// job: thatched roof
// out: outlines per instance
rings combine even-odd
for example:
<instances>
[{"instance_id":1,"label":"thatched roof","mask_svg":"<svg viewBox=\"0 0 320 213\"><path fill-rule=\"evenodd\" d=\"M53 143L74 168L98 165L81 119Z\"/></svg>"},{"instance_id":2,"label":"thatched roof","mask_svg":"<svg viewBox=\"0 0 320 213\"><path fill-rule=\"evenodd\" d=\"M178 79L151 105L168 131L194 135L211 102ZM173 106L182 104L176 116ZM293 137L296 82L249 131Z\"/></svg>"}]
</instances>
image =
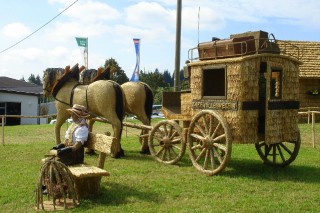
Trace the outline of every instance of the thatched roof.
<instances>
[{"instance_id":1,"label":"thatched roof","mask_svg":"<svg viewBox=\"0 0 320 213\"><path fill-rule=\"evenodd\" d=\"M297 46L299 49L299 60L304 63L300 66L300 78L315 78L319 79L320 77L320 42L302 41L280 41L279 39L278 43L281 50L281 52L285 52L287 54L292 54L296 56L297 56ZM292 44L293 45L288 45L288 43Z\"/></svg>"}]
</instances>

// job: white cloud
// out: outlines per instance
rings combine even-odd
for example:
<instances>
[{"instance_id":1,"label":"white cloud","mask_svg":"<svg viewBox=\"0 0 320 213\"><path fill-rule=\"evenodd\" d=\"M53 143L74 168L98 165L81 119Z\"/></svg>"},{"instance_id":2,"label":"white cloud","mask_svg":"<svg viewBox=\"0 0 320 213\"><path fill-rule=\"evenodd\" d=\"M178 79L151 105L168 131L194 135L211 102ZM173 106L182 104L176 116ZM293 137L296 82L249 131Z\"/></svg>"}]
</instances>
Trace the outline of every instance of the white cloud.
<instances>
[{"instance_id":1,"label":"white cloud","mask_svg":"<svg viewBox=\"0 0 320 213\"><path fill-rule=\"evenodd\" d=\"M13 38L23 38L23 37L28 35L32 32L31 31L28 27L23 24L18 22L16 22L8 24L3 27L2 32L5 36Z\"/></svg>"},{"instance_id":2,"label":"white cloud","mask_svg":"<svg viewBox=\"0 0 320 213\"><path fill-rule=\"evenodd\" d=\"M97 1L94 1L89 0L85 1L80 1L75 4L63 14L71 18L84 23L90 23L103 21L107 21L117 19L121 17L121 14L115 9L111 7L107 4Z\"/></svg>"},{"instance_id":3,"label":"white cloud","mask_svg":"<svg viewBox=\"0 0 320 213\"><path fill-rule=\"evenodd\" d=\"M175 28L175 14L176 14L174 10L167 8L166 8L159 4L158 3L140 2L140 3L130 6L125 9L126 17L126 21L129 26L133 26L147 28L151 28L155 29L160 27Z\"/></svg>"}]
</instances>

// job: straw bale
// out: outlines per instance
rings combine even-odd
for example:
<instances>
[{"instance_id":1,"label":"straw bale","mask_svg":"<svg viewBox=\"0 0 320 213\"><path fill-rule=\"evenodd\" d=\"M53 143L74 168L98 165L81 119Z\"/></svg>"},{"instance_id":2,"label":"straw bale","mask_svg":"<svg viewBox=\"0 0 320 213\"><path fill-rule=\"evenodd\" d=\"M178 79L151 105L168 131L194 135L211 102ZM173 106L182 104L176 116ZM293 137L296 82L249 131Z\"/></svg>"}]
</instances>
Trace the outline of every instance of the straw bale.
<instances>
[{"instance_id":1,"label":"straw bale","mask_svg":"<svg viewBox=\"0 0 320 213\"><path fill-rule=\"evenodd\" d=\"M184 115L191 116L191 111L192 109L191 104L192 100L191 97L191 93L182 93L181 96L181 113Z\"/></svg>"},{"instance_id":2,"label":"straw bale","mask_svg":"<svg viewBox=\"0 0 320 213\"><path fill-rule=\"evenodd\" d=\"M97 151L102 152L106 154L112 154L110 153L114 138L106 135L104 134L96 134L90 133L89 136L89 138L86 144L85 145L86 147Z\"/></svg>"},{"instance_id":3,"label":"straw bale","mask_svg":"<svg viewBox=\"0 0 320 213\"><path fill-rule=\"evenodd\" d=\"M95 177L105 176L109 176L110 174L110 173L104 170L94 166L84 164L80 164L75 166L70 166L68 167L70 170L73 176L77 177L78 178Z\"/></svg>"}]
</instances>

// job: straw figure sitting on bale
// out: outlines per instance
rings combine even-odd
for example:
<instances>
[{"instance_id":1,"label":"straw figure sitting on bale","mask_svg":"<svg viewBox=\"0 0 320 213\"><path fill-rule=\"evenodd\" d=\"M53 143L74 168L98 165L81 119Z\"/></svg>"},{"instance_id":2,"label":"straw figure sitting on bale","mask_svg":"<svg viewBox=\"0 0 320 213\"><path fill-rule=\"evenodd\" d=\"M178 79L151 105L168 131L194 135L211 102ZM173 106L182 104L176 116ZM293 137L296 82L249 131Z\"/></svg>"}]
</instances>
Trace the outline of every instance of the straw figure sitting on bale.
<instances>
[{"instance_id":1,"label":"straw figure sitting on bale","mask_svg":"<svg viewBox=\"0 0 320 213\"><path fill-rule=\"evenodd\" d=\"M85 118L90 117L85 107L81 105L75 104L72 108L67 110L71 115L73 121L69 128L67 129L64 143L61 143L53 147L50 151L50 155L58 157L60 161L67 165L71 165L76 164L83 163L84 157L84 149L83 144L87 141L88 137L88 126L86 122Z\"/></svg>"}]
</instances>

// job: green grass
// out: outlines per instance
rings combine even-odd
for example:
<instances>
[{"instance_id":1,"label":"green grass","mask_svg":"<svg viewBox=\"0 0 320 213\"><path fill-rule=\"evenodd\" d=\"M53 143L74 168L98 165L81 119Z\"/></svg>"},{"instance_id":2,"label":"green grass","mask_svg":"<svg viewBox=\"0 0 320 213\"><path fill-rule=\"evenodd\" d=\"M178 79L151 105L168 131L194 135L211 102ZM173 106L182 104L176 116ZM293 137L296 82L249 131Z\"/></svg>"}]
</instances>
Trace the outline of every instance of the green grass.
<instances>
[{"instance_id":1,"label":"green grass","mask_svg":"<svg viewBox=\"0 0 320 213\"><path fill-rule=\"evenodd\" d=\"M316 127L317 135L317 148L312 148L311 137L311 126L306 124L300 124L302 139L302 146L296 160L289 166L285 168L274 168L263 165L261 160L256 152L253 144L245 145L233 145L232 158L226 169L219 175L211 177L205 176L196 170L186 154L178 165L165 165L158 163L150 156L140 155L139 151L140 145L137 138L138 130L128 128L128 132L123 132L122 146L125 150L126 157L119 159L108 158L104 168L110 172L112 176L102 179L101 197L94 199L81 200L80 206L72 211L77 212L247 212L319 212L320 198L320 129L318 123ZM35 200L34 192L41 164L40 160L54 144L54 125L27 125L21 126L5 127L5 146L0 145L0 212L34 212ZM97 132L110 131L110 126L98 122L93 130ZM85 161L89 163L95 164L98 156L86 156ZM64 125L62 132L67 129Z\"/></svg>"}]
</instances>

